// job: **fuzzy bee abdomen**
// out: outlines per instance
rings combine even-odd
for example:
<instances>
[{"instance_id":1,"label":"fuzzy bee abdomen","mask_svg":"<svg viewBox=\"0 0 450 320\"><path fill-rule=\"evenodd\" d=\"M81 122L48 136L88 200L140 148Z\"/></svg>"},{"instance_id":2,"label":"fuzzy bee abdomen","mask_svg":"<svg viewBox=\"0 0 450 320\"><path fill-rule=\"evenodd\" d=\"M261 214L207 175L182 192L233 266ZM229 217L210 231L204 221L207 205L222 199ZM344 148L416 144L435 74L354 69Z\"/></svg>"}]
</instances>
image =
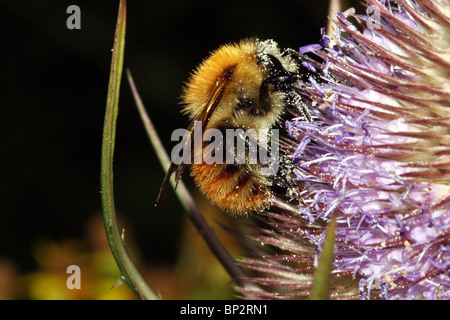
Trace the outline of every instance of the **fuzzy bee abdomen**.
<instances>
[{"instance_id":1,"label":"fuzzy bee abdomen","mask_svg":"<svg viewBox=\"0 0 450 320\"><path fill-rule=\"evenodd\" d=\"M265 178L260 175L258 171L246 164L238 165L216 164L193 164L191 167L191 172L197 185L209 200L231 214L248 214L254 211L261 211L270 206L272 198L272 194L269 188L270 182Z\"/></svg>"}]
</instances>

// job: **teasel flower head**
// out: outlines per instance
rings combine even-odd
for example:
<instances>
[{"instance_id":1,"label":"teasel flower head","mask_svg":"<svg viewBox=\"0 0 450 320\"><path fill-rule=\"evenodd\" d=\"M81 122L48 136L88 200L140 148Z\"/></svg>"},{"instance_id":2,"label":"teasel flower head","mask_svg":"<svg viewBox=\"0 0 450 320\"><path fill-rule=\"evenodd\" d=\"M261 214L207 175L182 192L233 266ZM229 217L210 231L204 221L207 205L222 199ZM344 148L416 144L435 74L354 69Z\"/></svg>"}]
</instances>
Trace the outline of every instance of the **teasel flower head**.
<instances>
[{"instance_id":1,"label":"teasel flower head","mask_svg":"<svg viewBox=\"0 0 450 320\"><path fill-rule=\"evenodd\" d=\"M323 36L319 44L301 48L300 52L306 55L302 63L311 73L308 79L299 84L299 91L314 120L308 123L300 114L285 123L291 140L284 145L295 164L294 172L304 201L295 213L265 213L264 219L269 227L257 229L253 239L281 250L274 254L260 248L256 258L241 259L244 266L265 274L250 278L263 287L262 291L241 290L244 296L254 298L283 298L295 296L308 296L315 266L320 253L326 224L333 216L337 222L333 270L333 275L355 279L358 284L355 291L338 283L331 288L331 298L390 299L450 299L450 3L446 0L367 0L367 15L357 15L351 10L335 15L336 33Z\"/></svg>"}]
</instances>

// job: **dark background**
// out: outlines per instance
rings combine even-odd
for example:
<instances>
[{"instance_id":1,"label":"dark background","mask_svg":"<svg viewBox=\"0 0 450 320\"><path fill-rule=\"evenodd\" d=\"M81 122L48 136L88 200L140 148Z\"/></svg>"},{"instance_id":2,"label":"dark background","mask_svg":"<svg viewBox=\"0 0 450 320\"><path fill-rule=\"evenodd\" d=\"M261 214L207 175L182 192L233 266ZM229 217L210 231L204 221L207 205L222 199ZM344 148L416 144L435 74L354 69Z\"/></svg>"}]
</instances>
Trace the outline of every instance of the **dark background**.
<instances>
[{"instance_id":1,"label":"dark background","mask_svg":"<svg viewBox=\"0 0 450 320\"><path fill-rule=\"evenodd\" d=\"M99 175L102 131L114 30L117 16L118 1L3 1L0 5L1 42L0 135L1 142L0 223L0 258L13 260L20 273L36 269L36 262L30 253L34 242L40 239L58 240L83 237L88 220L95 216L101 217ZM283 48L295 48L317 42L327 17L328 0L264 1L239 0L235 1L128 1L128 18L124 66L130 68L141 96L168 151L173 145L169 136L174 129L187 126L188 120L179 114L179 97L182 85L189 73L209 52L222 44L247 37L272 38ZM150 145L131 96L128 84L124 78L121 94L115 160L114 164L116 205L120 215L127 221L144 260L154 263L161 261L170 262L175 259L181 218L184 213L173 193L157 209L153 205L163 177L163 172ZM66 9L73 3L81 8L81 30L69 30L66 26ZM186 174L186 183L192 184Z\"/></svg>"}]
</instances>

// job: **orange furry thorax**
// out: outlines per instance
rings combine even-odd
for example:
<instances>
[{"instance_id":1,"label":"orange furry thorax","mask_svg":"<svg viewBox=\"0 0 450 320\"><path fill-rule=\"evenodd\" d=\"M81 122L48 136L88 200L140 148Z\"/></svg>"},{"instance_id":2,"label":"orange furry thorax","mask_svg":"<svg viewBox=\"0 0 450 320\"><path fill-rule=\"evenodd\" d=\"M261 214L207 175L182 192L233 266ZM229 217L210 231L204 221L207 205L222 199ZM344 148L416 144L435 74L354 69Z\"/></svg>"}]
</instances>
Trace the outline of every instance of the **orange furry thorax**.
<instances>
[{"instance_id":1,"label":"orange furry thorax","mask_svg":"<svg viewBox=\"0 0 450 320\"><path fill-rule=\"evenodd\" d=\"M201 64L194 72L190 80L184 88L182 97L184 104L183 112L188 114L192 119L198 116L207 102L216 84L217 79L221 77L224 71L230 67L234 67L233 80L231 85L227 87L221 104L232 104L236 102L232 94L234 90L240 90L236 88L245 84L247 91L253 91L255 95L262 80L262 74L260 69L257 64L255 39L250 41L242 41L238 44L231 44L225 45L215 51L206 59Z\"/></svg>"}]
</instances>

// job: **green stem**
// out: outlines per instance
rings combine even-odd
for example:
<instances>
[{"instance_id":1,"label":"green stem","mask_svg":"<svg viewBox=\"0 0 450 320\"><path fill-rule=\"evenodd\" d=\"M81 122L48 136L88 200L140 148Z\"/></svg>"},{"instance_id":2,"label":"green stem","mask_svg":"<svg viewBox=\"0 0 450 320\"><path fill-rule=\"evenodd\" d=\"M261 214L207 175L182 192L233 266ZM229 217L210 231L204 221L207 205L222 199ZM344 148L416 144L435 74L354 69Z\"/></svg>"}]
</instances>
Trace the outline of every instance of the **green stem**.
<instances>
[{"instance_id":1,"label":"green stem","mask_svg":"<svg viewBox=\"0 0 450 320\"><path fill-rule=\"evenodd\" d=\"M159 298L147 285L137 270L127 251L118 226L115 209L113 186L113 159L115 143L116 127L121 79L122 74L125 42L126 20L126 0L121 0L120 3L114 41L106 108L103 133L101 163L101 192L102 208L105 228L108 241L113 255L121 273L121 280L127 284L138 298L143 299L157 299Z\"/></svg>"},{"instance_id":2,"label":"green stem","mask_svg":"<svg viewBox=\"0 0 450 320\"><path fill-rule=\"evenodd\" d=\"M328 225L328 227L322 247L322 251L316 271L314 277L313 286L311 291L310 300L327 300L329 297L330 277L331 275L334 251L334 246L336 226L336 221L334 217Z\"/></svg>"}]
</instances>

